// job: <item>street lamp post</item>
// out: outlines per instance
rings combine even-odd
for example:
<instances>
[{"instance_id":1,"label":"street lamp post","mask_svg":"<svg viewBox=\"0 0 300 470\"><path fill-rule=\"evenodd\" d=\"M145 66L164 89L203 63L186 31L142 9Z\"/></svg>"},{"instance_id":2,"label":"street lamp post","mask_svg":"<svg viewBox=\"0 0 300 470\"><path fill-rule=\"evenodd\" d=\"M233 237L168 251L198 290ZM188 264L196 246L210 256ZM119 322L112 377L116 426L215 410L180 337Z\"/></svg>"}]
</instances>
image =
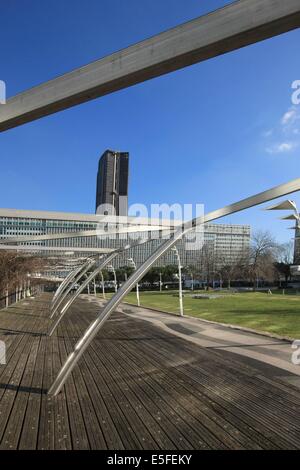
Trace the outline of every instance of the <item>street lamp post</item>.
<instances>
[{"instance_id":1,"label":"street lamp post","mask_svg":"<svg viewBox=\"0 0 300 470\"><path fill-rule=\"evenodd\" d=\"M162 274L160 271L159 276L160 279L159 284L160 288L160 292L162 292L162 283L163 285L162 280Z\"/></svg>"},{"instance_id":2,"label":"street lamp post","mask_svg":"<svg viewBox=\"0 0 300 470\"><path fill-rule=\"evenodd\" d=\"M191 274L191 290L194 291L194 279L192 271Z\"/></svg>"},{"instance_id":3,"label":"street lamp post","mask_svg":"<svg viewBox=\"0 0 300 470\"><path fill-rule=\"evenodd\" d=\"M182 282L182 269L180 257L178 250L176 246L175 246L171 248L174 252L178 263L178 269L179 287L179 297L180 315L182 316L184 315L183 304Z\"/></svg>"},{"instance_id":4,"label":"street lamp post","mask_svg":"<svg viewBox=\"0 0 300 470\"><path fill-rule=\"evenodd\" d=\"M115 269L112 264L108 266L108 270L113 273L114 281L114 287L116 293L117 291L117 282L116 273Z\"/></svg>"},{"instance_id":5,"label":"street lamp post","mask_svg":"<svg viewBox=\"0 0 300 470\"><path fill-rule=\"evenodd\" d=\"M140 306L140 300L139 289L139 285L137 282L136 287L136 291L137 305ZM135 270L137 269L135 261L134 262L133 258L128 258L128 260L130 264L133 268Z\"/></svg>"},{"instance_id":6,"label":"street lamp post","mask_svg":"<svg viewBox=\"0 0 300 470\"><path fill-rule=\"evenodd\" d=\"M102 287L102 291L103 299L106 299L105 291L105 287L103 273L104 272L100 271L101 281Z\"/></svg>"}]
</instances>

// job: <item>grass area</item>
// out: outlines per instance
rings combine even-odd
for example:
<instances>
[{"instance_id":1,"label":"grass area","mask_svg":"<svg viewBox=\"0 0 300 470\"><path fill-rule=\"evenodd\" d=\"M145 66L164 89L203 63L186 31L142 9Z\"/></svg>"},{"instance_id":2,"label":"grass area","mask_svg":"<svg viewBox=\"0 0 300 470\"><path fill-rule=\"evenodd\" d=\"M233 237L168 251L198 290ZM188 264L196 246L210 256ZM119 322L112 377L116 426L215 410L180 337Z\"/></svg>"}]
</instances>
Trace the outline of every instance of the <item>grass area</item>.
<instances>
[{"instance_id":1,"label":"grass area","mask_svg":"<svg viewBox=\"0 0 300 470\"><path fill-rule=\"evenodd\" d=\"M272 295L262 292L256 292L238 293L232 294L228 293L222 297L214 299L193 299L189 291L184 298L184 312L188 315L218 322L237 325L286 336L294 338L300 338L300 295L289 295L288 291L284 296L280 290L276 295ZM140 292L141 306L159 309L172 313L179 313L178 297L176 291L170 292ZM136 295L134 291L127 296L125 300L136 305ZM201 290L201 294L205 293Z\"/></svg>"}]
</instances>

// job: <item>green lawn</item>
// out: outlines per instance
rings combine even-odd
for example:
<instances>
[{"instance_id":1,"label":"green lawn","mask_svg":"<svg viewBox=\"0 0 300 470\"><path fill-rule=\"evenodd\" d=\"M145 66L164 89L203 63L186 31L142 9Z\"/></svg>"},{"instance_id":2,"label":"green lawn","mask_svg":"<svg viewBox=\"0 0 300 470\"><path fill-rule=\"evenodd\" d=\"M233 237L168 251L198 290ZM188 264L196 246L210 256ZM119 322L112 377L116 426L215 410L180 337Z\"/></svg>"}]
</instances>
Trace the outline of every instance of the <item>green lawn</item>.
<instances>
[{"instance_id":1,"label":"green lawn","mask_svg":"<svg viewBox=\"0 0 300 470\"><path fill-rule=\"evenodd\" d=\"M184 312L188 315L222 323L226 323L243 326L259 330L286 336L293 338L300 338L300 295L282 295L281 291L275 295L259 292L252 292L248 293L227 294L220 298L216 299L193 299L189 293L186 293L184 300ZM179 313L178 298L173 290L172 292L140 292L141 305L147 307L151 307L173 313ZM125 300L136 305L136 295L134 291L127 296Z\"/></svg>"}]
</instances>

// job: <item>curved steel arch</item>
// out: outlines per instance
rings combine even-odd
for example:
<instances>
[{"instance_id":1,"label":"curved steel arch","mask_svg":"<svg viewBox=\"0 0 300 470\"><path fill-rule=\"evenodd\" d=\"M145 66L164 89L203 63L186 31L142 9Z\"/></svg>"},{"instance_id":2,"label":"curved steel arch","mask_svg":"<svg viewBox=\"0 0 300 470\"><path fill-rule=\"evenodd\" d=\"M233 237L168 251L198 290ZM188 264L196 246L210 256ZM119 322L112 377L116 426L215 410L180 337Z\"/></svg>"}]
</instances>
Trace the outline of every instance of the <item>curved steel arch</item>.
<instances>
[{"instance_id":1,"label":"curved steel arch","mask_svg":"<svg viewBox=\"0 0 300 470\"><path fill-rule=\"evenodd\" d=\"M75 273L71 279L73 280L71 284L70 282L65 286L66 288L60 293L59 297L57 297L55 301L51 306L51 313L50 318L54 318L53 317L69 293L86 273L96 262L96 260L88 259L84 264L79 271L80 272ZM75 279L74 277L75 274Z\"/></svg>"},{"instance_id":2,"label":"curved steel arch","mask_svg":"<svg viewBox=\"0 0 300 470\"><path fill-rule=\"evenodd\" d=\"M88 285L101 271L104 267L108 264L117 256L118 256L119 252L114 252L106 258L106 259L99 263L95 270L91 273L76 291L74 294L63 307L59 315L51 329L48 335L51 336L54 332L69 309L74 302L82 292Z\"/></svg>"},{"instance_id":3,"label":"curved steel arch","mask_svg":"<svg viewBox=\"0 0 300 470\"><path fill-rule=\"evenodd\" d=\"M73 283L73 282L76 276L81 273L86 266L90 264L91 260L89 256L80 266L78 266L71 270L67 277L66 277L58 288L53 297L51 302L51 306L52 308L59 299L63 293L65 289L70 285L68 284Z\"/></svg>"},{"instance_id":4,"label":"curved steel arch","mask_svg":"<svg viewBox=\"0 0 300 470\"><path fill-rule=\"evenodd\" d=\"M98 264L97 268L93 271L76 291L72 298L65 304L60 313L55 323L49 332L49 336L51 336L61 321L68 310L76 299L85 288L98 274L102 272L102 269L108 265L112 260L120 254L128 250L146 243L150 240L140 240L138 243L130 244L116 250L105 258L102 262Z\"/></svg>"},{"instance_id":5,"label":"curved steel arch","mask_svg":"<svg viewBox=\"0 0 300 470\"><path fill-rule=\"evenodd\" d=\"M56 299L59 295L60 293L65 287L71 281L73 277L77 275L82 268L82 267L85 262L78 266L77 266L69 272L69 273L59 286L54 294L53 299L52 297L51 305L53 305L54 304Z\"/></svg>"},{"instance_id":6,"label":"curved steel arch","mask_svg":"<svg viewBox=\"0 0 300 470\"><path fill-rule=\"evenodd\" d=\"M65 283L64 288L67 286L71 279L74 279L73 283L68 287L66 291L61 291L60 295L54 299L51 303L51 313L50 318L54 318L53 317L65 298L91 266L98 261L92 259L100 256L98 255L94 255L89 257L79 270L75 269L73 272L74 275L70 277L70 279ZM110 256L117 252L117 254L140 245L149 241L148 239L140 239L139 241L131 244L128 244L124 247L113 250L110 254L101 256ZM173 232L174 229L171 225L170 227L161 229L161 233L168 232ZM79 274L75 279L73 277Z\"/></svg>"},{"instance_id":7,"label":"curved steel arch","mask_svg":"<svg viewBox=\"0 0 300 470\"><path fill-rule=\"evenodd\" d=\"M199 224L207 223L222 217L238 212L300 190L300 178L278 186L271 189L211 212L204 216L199 217L182 224L182 228L176 231L170 239L165 242L136 270L119 290L107 303L96 319L92 323L85 332L81 339L76 344L74 350L68 357L50 388L48 392L49 395L57 395L80 358L91 342L95 337L104 323L126 295L143 277L157 260L175 244L184 235L193 230Z\"/></svg>"},{"instance_id":8,"label":"curved steel arch","mask_svg":"<svg viewBox=\"0 0 300 470\"><path fill-rule=\"evenodd\" d=\"M58 298L60 293L72 280L76 275L80 273L80 272L87 264L91 262L95 256L99 256L100 255L95 255L94 257L92 256L87 257L81 264L70 271L70 272L62 282L56 291L52 299L51 304L52 305L56 302L56 298Z\"/></svg>"}]
</instances>

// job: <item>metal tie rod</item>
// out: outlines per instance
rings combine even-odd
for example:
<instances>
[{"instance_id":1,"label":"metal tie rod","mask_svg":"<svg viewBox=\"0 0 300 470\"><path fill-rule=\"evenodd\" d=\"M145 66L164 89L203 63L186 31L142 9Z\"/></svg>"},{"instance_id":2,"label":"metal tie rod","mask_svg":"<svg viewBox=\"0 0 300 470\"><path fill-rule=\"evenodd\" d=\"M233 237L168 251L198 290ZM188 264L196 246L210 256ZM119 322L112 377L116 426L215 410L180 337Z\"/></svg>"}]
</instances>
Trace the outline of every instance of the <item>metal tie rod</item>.
<instances>
[{"instance_id":1,"label":"metal tie rod","mask_svg":"<svg viewBox=\"0 0 300 470\"><path fill-rule=\"evenodd\" d=\"M97 261L89 261L89 263L85 264L79 272L75 277L74 279L72 276L72 281L66 285L64 290L60 293L59 297L57 297L55 301L51 306L51 313L50 318L52 318L55 314L67 296L86 273L95 263Z\"/></svg>"},{"instance_id":2,"label":"metal tie rod","mask_svg":"<svg viewBox=\"0 0 300 470\"><path fill-rule=\"evenodd\" d=\"M62 295L62 292L75 276L82 270L83 270L85 266L93 260L93 258L99 257L99 255L94 254L96 255L89 256L83 264L77 268L77 267L69 273L69 274L59 287L55 293L51 302L51 310L54 306L54 305L58 300L59 295ZM174 226L173 228L172 226L165 229L163 227L162 232L167 231L174 231ZM137 244L133 244L134 245L129 245L124 249L134 248L132 247L137 246ZM74 283L78 282L78 280L81 279L81 275L80 278L74 281ZM143 243L145 243L141 240L138 244ZM113 251L113 253L118 250L118 249ZM85 274L86 270L82 273ZM149 240L145 240L146 243ZM75 285L73 284L72 288Z\"/></svg>"},{"instance_id":3,"label":"metal tie rod","mask_svg":"<svg viewBox=\"0 0 300 470\"><path fill-rule=\"evenodd\" d=\"M53 317L67 296L79 281L86 273L96 262L96 260L90 260L89 263L84 264L84 269L81 270L74 280L61 294L56 300L55 304L52 307L50 318L54 318Z\"/></svg>"},{"instance_id":4,"label":"metal tie rod","mask_svg":"<svg viewBox=\"0 0 300 470\"><path fill-rule=\"evenodd\" d=\"M73 279L78 274L88 265L95 260L92 259L100 255L94 255L94 257L92 256L88 257L81 265L73 269L64 280L60 286L59 286L54 295L51 304L51 306L53 306L57 300L60 294L60 292L62 296L62 292L66 287Z\"/></svg>"},{"instance_id":5,"label":"metal tie rod","mask_svg":"<svg viewBox=\"0 0 300 470\"><path fill-rule=\"evenodd\" d=\"M90 256L86 261L81 267L77 273L77 269L72 272L73 274L64 285L64 289L78 273L80 275L76 277L72 284L64 294L62 288L59 296L55 294L55 299L51 303L51 308L52 314L51 312L50 318L52 318L68 294L88 270L97 261L92 258L99 257L99 255ZM111 254L116 252L117 253L122 252L128 249L133 248L141 244L146 243L150 240L147 239L145 240L141 239L139 241L133 244L129 244L124 247L114 250ZM174 231L174 227L169 227L166 229L162 229L161 232L170 231Z\"/></svg>"},{"instance_id":6,"label":"metal tie rod","mask_svg":"<svg viewBox=\"0 0 300 470\"><path fill-rule=\"evenodd\" d=\"M99 254L96 255L92 255L85 259L85 261L78 266L76 265L69 273L60 285L55 292L55 293L51 302L51 305L55 303L56 296L57 298L59 294L74 277L83 269L85 265L89 263L91 261L97 256L99 256Z\"/></svg>"},{"instance_id":7,"label":"metal tie rod","mask_svg":"<svg viewBox=\"0 0 300 470\"><path fill-rule=\"evenodd\" d=\"M206 223L255 206L300 190L300 177L287 183L280 185L268 190L209 213L204 216L199 217L182 224L182 228L176 231L171 238L162 244L130 277L118 291L107 303L104 308L98 315L85 332L81 339L76 344L74 350L68 357L50 388L47 394L56 396L62 388L68 377L79 360L92 341L96 336L105 322L127 294L144 276L158 259L174 245L185 234L195 229L198 224Z\"/></svg>"},{"instance_id":8,"label":"metal tie rod","mask_svg":"<svg viewBox=\"0 0 300 470\"><path fill-rule=\"evenodd\" d=\"M119 253L119 251L111 254L103 261L99 263L95 270L90 274L64 306L61 311L59 315L51 329L48 336L52 336L52 335L71 306L88 284L98 275L100 271L116 257Z\"/></svg>"},{"instance_id":9,"label":"metal tie rod","mask_svg":"<svg viewBox=\"0 0 300 470\"><path fill-rule=\"evenodd\" d=\"M70 267L71 269L68 273L66 277L64 278L55 292L52 301L53 304L54 302L54 301L66 284L68 284L75 272L77 274L82 268L84 262L79 265L74 266Z\"/></svg>"},{"instance_id":10,"label":"metal tie rod","mask_svg":"<svg viewBox=\"0 0 300 470\"><path fill-rule=\"evenodd\" d=\"M72 270L63 281L57 289L53 297L51 302L51 306L53 306L56 301L57 296L58 297L60 293L71 281L84 267L93 261L93 258L99 257L99 254L95 255L93 255L88 257L81 265L77 267L77 266L73 269Z\"/></svg>"},{"instance_id":11,"label":"metal tie rod","mask_svg":"<svg viewBox=\"0 0 300 470\"><path fill-rule=\"evenodd\" d=\"M85 269L89 267L95 262L89 258L80 266L80 268L72 270L70 278L68 275L68 278L59 292L54 295L55 298L52 300L51 305L51 309L53 309L56 303L60 301L60 300L67 288L79 279L81 278L81 273L82 275L86 272Z\"/></svg>"},{"instance_id":12,"label":"metal tie rod","mask_svg":"<svg viewBox=\"0 0 300 470\"><path fill-rule=\"evenodd\" d=\"M56 297L58 297L59 294L71 280L74 276L78 274L80 270L81 270L84 263L79 266L71 270L69 273L59 286L54 294L51 304L53 305L55 301Z\"/></svg>"},{"instance_id":13,"label":"metal tie rod","mask_svg":"<svg viewBox=\"0 0 300 470\"><path fill-rule=\"evenodd\" d=\"M49 336L53 336L52 335L69 309L76 299L85 288L102 270L105 267L116 257L120 254L128 250L128 249L136 247L148 242L150 240L140 240L138 243L130 244L116 250L108 256L105 260L98 264L96 268L87 278L77 290L74 294L72 298L65 304L60 313L57 319L49 332Z\"/></svg>"}]
</instances>

